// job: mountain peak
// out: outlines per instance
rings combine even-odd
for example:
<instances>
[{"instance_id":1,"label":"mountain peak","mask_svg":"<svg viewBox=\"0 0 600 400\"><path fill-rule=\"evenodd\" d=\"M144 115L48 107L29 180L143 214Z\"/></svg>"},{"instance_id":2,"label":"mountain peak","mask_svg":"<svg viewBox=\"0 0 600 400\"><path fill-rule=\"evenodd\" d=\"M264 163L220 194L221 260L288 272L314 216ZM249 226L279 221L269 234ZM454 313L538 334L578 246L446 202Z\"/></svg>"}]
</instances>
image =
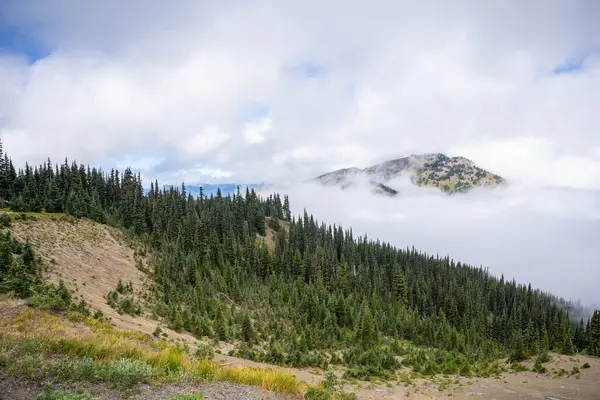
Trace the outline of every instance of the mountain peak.
<instances>
[{"instance_id":1,"label":"mountain peak","mask_svg":"<svg viewBox=\"0 0 600 400\"><path fill-rule=\"evenodd\" d=\"M412 182L419 186L434 186L447 193L456 193L473 187L486 186L493 186L504 183L504 178L476 166L474 162L462 156L449 157L442 153L425 153L423 154L412 154L406 157L390 160L362 169L354 167L337 170L320 176L314 179L324 185L338 185L343 189L354 184L357 178L362 177L367 178L369 183L374 186L375 191L394 195L398 193L396 190L384 184L393 179L408 174Z\"/></svg>"}]
</instances>

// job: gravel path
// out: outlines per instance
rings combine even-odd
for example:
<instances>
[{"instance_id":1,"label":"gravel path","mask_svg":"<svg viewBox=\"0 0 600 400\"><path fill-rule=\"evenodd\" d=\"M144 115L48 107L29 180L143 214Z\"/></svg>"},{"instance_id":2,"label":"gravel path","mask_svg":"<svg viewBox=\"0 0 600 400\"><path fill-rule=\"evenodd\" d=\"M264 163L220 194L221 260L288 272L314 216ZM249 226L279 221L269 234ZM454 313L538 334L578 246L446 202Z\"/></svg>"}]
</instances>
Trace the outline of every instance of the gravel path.
<instances>
[{"instance_id":1,"label":"gravel path","mask_svg":"<svg viewBox=\"0 0 600 400\"><path fill-rule=\"evenodd\" d=\"M173 396L180 394L196 394L200 392L204 394L206 400L258 400L262 399L269 400L284 400L289 398L253 387L222 382L214 382L199 384L186 383L180 384L164 384L159 386L143 385L133 390L121 391L101 383L97 384L78 382L62 382L52 384L53 390L67 390L75 392L87 392L93 396L103 400L141 399L146 400L168 400ZM43 392L46 385L45 381L31 381L12 376L0 375L0 400L35 400L39 394Z\"/></svg>"}]
</instances>

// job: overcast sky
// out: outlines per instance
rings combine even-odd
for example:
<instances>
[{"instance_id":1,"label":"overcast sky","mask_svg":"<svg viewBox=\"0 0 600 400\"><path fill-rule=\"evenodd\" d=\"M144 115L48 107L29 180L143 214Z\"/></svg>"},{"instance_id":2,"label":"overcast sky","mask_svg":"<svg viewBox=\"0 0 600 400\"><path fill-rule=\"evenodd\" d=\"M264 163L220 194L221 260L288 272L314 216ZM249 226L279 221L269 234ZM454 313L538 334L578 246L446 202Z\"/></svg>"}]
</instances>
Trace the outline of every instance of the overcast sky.
<instances>
[{"instance_id":1,"label":"overcast sky","mask_svg":"<svg viewBox=\"0 0 600 400\"><path fill-rule=\"evenodd\" d=\"M0 135L15 163L70 159L107 168L133 166L147 179L171 183L300 181L336 168L369 164L414 153L437 152L468 157L480 166L503 176L520 189L491 200L476 202L488 217L466 217L473 207L457 200L401 201L403 212L421 216L443 214L443 229L458 225L471 233L445 240L431 238L432 218L423 230L412 226L410 239L399 231L381 230L381 234L398 242L411 241L446 252L462 254L472 238L482 238L496 221L534 256L577 251L568 268L580 282L599 284L598 219L600 177L600 5L596 0L494 1L313 1L173 1L109 0L94 2L68 1L0 0ZM468 255L480 262L501 264L497 255L508 253L490 240ZM319 213L329 214L330 201L312 205ZM535 273L545 276L556 264L538 266ZM537 203L544 211L533 211L518 199ZM316 200L298 193L300 207ZM427 214L420 206L429 201L436 212ZM382 226L370 224L370 236L376 236ZM518 245L511 253L521 254ZM556 256L544 259L551 264Z\"/></svg>"}]
</instances>

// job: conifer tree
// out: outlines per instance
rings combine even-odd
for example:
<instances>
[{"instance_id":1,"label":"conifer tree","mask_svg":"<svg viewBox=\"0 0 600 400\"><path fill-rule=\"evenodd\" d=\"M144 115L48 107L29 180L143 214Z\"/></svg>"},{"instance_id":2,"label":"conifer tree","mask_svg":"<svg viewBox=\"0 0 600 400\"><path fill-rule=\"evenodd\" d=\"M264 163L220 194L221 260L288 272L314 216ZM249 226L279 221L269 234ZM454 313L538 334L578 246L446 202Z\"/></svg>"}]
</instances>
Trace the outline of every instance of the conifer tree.
<instances>
[{"instance_id":1,"label":"conifer tree","mask_svg":"<svg viewBox=\"0 0 600 400\"><path fill-rule=\"evenodd\" d=\"M373 325L373 321L371 311L368 303L364 302L362 307L362 311L360 321L358 335L362 343L366 345L370 345L374 343L376 338L376 333Z\"/></svg>"},{"instance_id":2,"label":"conifer tree","mask_svg":"<svg viewBox=\"0 0 600 400\"><path fill-rule=\"evenodd\" d=\"M253 325L251 320L248 314L245 314L243 319L242 326L242 332L244 341L251 344L254 340L255 336Z\"/></svg>"},{"instance_id":3,"label":"conifer tree","mask_svg":"<svg viewBox=\"0 0 600 400\"><path fill-rule=\"evenodd\" d=\"M589 355L600 356L600 310L596 310L593 315L590 324L587 335L588 344L587 345Z\"/></svg>"},{"instance_id":4,"label":"conifer tree","mask_svg":"<svg viewBox=\"0 0 600 400\"><path fill-rule=\"evenodd\" d=\"M394 264L394 278L392 283L394 298L399 304L404 305L408 304L407 289L407 282L405 277L398 263Z\"/></svg>"}]
</instances>

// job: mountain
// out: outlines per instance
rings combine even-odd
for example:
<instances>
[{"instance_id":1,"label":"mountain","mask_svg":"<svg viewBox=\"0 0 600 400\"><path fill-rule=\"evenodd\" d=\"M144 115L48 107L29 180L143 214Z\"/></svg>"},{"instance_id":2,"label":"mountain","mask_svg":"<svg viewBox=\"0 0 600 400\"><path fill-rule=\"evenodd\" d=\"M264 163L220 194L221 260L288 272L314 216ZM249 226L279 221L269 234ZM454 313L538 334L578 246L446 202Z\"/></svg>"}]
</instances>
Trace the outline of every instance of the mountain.
<instances>
[{"instance_id":1,"label":"mountain","mask_svg":"<svg viewBox=\"0 0 600 400\"><path fill-rule=\"evenodd\" d=\"M237 193L238 185L241 192L245 195L246 188L251 189L260 189L265 185L261 184L253 184L231 183L218 183L215 184L186 185L186 193L192 195L195 199L199 194L202 187L203 193L206 197L214 196L217 194L217 190L220 189L223 197L224 196ZM163 185L163 190L168 190L172 185ZM144 193L146 194L150 192L150 188L145 188ZM180 189L182 189L177 185L173 185Z\"/></svg>"},{"instance_id":2,"label":"mountain","mask_svg":"<svg viewBox=\"0 0 600 400\"><path fill-rule=\"evenodd\" d=\"M469 159L462 157L450 157L440 153L414 155L407 157L391 160L362 169L353 167L338 170L318 176L315 181L327 186L338 186L344 190L360 181L367 181L372 187L375 192L394 196L399 192L393 188L392 180L408 175L413 183L419 186L429 186L436 187L447 193L454 193L463 191L473 187L501 185L506 181L500 176L485 170L477 166Z\"/></svg>"}]
</instances>

